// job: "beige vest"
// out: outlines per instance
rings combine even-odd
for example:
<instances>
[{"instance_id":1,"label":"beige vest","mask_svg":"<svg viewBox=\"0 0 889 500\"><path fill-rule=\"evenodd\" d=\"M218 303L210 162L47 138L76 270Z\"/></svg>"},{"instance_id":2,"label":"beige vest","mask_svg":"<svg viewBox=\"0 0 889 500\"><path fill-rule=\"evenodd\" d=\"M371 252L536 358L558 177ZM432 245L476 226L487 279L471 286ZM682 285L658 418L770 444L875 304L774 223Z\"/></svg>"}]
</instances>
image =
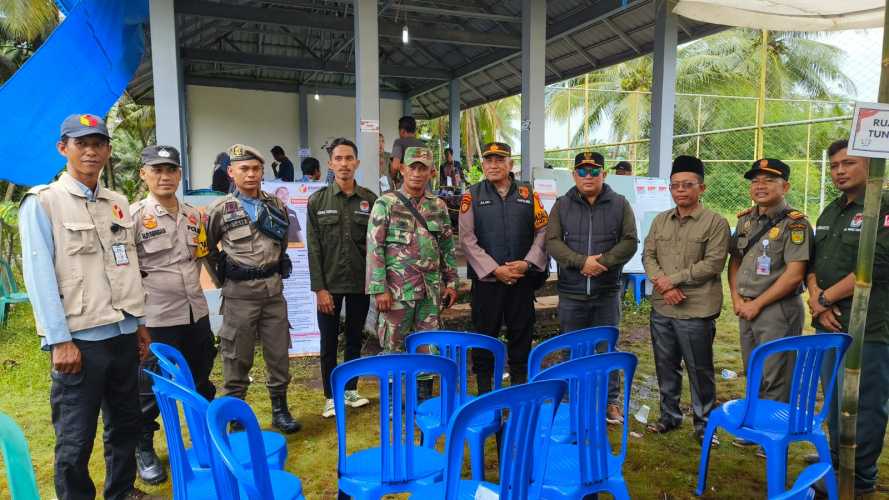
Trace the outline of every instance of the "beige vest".
<instances>
[{"instance_id":1,"label":"beige vest","mask_svg":"<svg viewBox=\"0 0 889 500\"><path fill-rule=\"evenodd\" d=\"M52 225L55 272L69 330L73 332L121 321L124 317L124 312L137 317L143 316L144 295L134 239L133 223L128 210L128 201L124 196L102 187L97 187L96 202L90 202L72 177L66 171L56 182L31 189L28 195L36 195Z\"/></svg>"}]
</instances>

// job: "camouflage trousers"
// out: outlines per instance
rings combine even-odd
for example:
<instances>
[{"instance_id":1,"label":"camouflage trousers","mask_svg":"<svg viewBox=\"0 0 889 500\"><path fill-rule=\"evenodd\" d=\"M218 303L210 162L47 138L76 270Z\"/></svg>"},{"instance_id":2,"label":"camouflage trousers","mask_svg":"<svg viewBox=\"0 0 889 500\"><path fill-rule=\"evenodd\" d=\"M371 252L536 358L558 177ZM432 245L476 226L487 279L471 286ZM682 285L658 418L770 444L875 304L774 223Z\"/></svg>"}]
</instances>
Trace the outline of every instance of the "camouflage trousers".
<instances>
[{"instance_id":1,"label":"camouflage trousers","mask_svg":"<svg viewBox=\"0 0 889 500\"><path fill-rule=\"evenodd\" d=\"M391 308L388 312L379 312L377 331L382 349L384 353L405 352L405 337L412 332L439 329L439 305L434 303L429 297L418 300L412 301L393 301Z\"/></svg>"}]
</instances>

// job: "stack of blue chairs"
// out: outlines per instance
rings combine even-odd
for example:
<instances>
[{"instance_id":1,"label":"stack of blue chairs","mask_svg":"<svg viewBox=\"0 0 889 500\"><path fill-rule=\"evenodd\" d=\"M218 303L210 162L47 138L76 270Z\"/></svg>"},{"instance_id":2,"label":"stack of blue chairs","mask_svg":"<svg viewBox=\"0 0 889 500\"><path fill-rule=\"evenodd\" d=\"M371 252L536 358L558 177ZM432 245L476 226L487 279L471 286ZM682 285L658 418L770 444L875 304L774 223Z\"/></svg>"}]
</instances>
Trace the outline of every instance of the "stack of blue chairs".
<instances>
[{"instance_id":1,"label":"stack of blue chairs","mask_svg":"<svg viewBox=\"0 0 889 500\"><path fill-rule=\"evenodd\" d=\"M494 358L493 381L493 390L501 389L506 356L506 346L498 339L489 336L466 332L446 331L424 331L413 333L406 338L407 352L418 353L421 347L433 347L437 349L438 354L454 361L457 366L456 407L461 407L476 397L468 392L469 375L468 371L469 351L478 349L488 351ZM469 442L472 474L475 480L484 480L484 443L486 438L496 432L500 427L500 413L493 412L478 417L467 430L467 438ZM437 398L432 398L419 404L417 415L417 423L423 434L424 445L434 447L437 440L444 432L443 424L447 422L450 415L441 415L439 411L441 406Z\"/></svg>"}]
</instances>

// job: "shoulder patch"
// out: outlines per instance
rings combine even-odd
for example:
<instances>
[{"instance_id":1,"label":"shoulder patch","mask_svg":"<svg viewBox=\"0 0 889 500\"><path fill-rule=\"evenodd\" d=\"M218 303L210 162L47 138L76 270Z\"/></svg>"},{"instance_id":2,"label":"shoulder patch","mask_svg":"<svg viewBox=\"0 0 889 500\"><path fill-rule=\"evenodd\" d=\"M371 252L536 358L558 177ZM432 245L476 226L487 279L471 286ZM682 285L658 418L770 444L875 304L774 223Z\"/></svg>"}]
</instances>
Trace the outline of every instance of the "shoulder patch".
<instances>
[{"instance_id":1,"label":"shoulder patch","mask_svg":"<svg viewBox=\"0 0 889 500\"><path fill-rule=\"evenodd\" d=\"M460 209L460 213L466 213L471 207L472 199L472 195L468 192L463 195L461 200Z\"/></svg>"},{"instance_id":2,"label":"shoulder patch","mask_svg":"<svg viewBox=\"0 0 889 500\"><path fill-rule=\"evenodd\" d=\"M739 217L745 216L752 212L755 207L750 207L746 209L741 211L736 214L736 217L741 218Z\"/></svg>"},{"instance_id":3,"label":"shoulder patch","mask_svg":"<svg viewBox=\"0 0 889 500\"><path fill-rule=\"evenodd\" d=\"M796 210L793 210L788 213L788 217L794 220L798 220L807 218L806 217L806 215L801 212Z\"/></svg>"}]
</instances>

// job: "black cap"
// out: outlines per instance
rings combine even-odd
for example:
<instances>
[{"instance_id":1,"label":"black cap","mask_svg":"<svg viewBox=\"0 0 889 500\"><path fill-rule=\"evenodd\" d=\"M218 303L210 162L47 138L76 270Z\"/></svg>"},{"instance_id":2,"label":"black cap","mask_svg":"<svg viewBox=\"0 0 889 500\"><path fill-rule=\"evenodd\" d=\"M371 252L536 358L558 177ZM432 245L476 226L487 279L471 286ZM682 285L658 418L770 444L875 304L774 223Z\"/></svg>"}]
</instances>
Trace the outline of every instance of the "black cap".
<instances>
[{"instance_id":1,"label":"black cap","mask_svg":"<svg viewBox=\"0 0 889 500\"><path fill-rule=\"evenodd\" d=\"M171 146L159 145L151 145L143 149L141 153L141 161L143 165L172 165L181 168L180 155L177 149Z\"/></svg>"},{"instance_id":2,"label":"black cap","mask_svg":"<svg viewBox=\"0 0 889 500\"><path fill-rule=\"evenodd\" d=\"M75 138L90 135L101 135L110 138L106 125L103 119L95 115L89 114L75 114L67 117L62 123L60 129L60 136L65 136Z\"/></svg>"},{"instance_id":3,"label":"black cap","mask_svg":"<svg viewBox=\"0 0 889 500\"><path fill-rule=\"evenodd\" d=\"M627 161L620 161L614 166L614 170L617 171L624 171L631 172L632 168L631 164Z\"/></svg>"},{"instance_id":4,"label":"black cap","mask_svg":"<svg viewBox=\"0 0 889 500\"><path fill-rule=\"evenodd\" d=\"M501 142L490 142L485 145L482 151L482 156L483 158L488 156L495 155L503 157L511 157L511 148L508 144Z\"/></svg>"},{"instance_id":5,"label":"black cap","mask_svg":"<svg viewBox=\"0 0 889 500\"><path fill-rule=\"evenodd\" d=\"M581 166L590 166L604 168L605 162L603 155L597 152L584 152L576 155L574 162L574 168L577 168Z\"/></svg>"},{"instance_id":6,"label":"black cap","mask_svg":"<svg viewBox=\"0 0 889 500\"><path fill-rule=\"evenodd\" d=\"M754 162L749 170L744 175L745 178L749 180L760 174L767 174L781 177L786 180L789 180L790 171L790 167L780 160L768 158L764 158Z\"/></svg>"},{"instance_id":7,"label":"black cap","mask_svg":"<svg viewBox=\"0 0 889 500\"><path fill-rule=\"evenodd\" d=\"M675 158L672 165L671 176L677 174L677 173L688 172L694 173L704 177L704 166L702 161L697 157L685 155L682 155Z\"/></svg>"}]
</instances>

